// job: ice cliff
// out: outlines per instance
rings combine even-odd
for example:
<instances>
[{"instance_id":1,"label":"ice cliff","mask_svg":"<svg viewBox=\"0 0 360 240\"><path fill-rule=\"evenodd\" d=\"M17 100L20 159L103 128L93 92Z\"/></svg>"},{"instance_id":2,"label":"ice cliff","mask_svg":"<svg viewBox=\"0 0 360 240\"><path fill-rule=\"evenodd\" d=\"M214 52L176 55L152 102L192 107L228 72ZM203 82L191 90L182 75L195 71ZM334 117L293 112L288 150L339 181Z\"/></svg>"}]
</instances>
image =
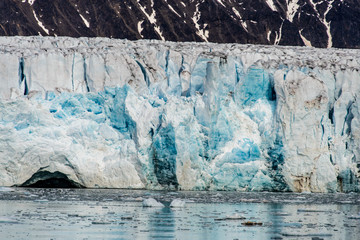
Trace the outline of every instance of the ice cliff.
<instances>
[{"instance_id":1,"label":"ice cliff","mask_svg":"<svg viewBox=\"0 0 360 240\"><path fill-rule=\"evenodd\" d=\"M64 178L78 186L88 187L205 190L346 192L359 191L360 141L360 102L357 97L360 92L360 50L350 50L201 43L179 43L152 41L131 41L100 38L87 38L1 37L0 45L0 186L20 186L55 178Z\"/></svg>"}]
</instances>

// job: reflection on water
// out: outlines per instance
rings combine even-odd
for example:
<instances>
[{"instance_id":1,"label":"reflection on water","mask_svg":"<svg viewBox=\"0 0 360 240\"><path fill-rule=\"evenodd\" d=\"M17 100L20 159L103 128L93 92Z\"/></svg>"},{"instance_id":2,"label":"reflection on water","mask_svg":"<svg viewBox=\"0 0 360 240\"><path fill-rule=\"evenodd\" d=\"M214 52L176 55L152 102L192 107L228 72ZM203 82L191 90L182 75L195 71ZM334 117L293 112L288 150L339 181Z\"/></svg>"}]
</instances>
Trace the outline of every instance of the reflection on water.
<instances>
[{"instance_id":1,"label":"reflection on water","mask_svg":"<svg viewBox=\"0 0 360 240\"><path fill-rule=\"evenodd\" d=\"M99 192L73 190L64 198L58 193L48 195L38 192L42 190L20 190L14 193L8 194L1 192L0 209L0 239L262 239L357 239L360 234L360 199L358 195L352 197L352 202L346 204L339 202L319 204L307 201L314 197L307 194L302 204L298 201L305 195L282 195L283 203L276 201L261 202L260 199L269 199L269 193L258 194L256 200L249 202L244 201L244 197L230 200L229 196L225 197L226 193L214 193L217 197L217 201L210 201L206 193L197 193L199 198L194 197L195 193L183 194L160 192L137 192L132 196L130 191L125 199L114 199L120 193L115 190L108 190L105 194L107 198L98 197ZM142 200L149 197L154 197L166 204L164 208L142 208ZM187 201L184 208L170 208L169 203L175 197L181 197ZM83 195L89 197L93 196L97 201L85 200ZM260 223L252 226L248 223ZM238 216L234 220L230 216ZM207 196L205 202L203 194ZM246 219L239 219L240 215ZM221 203L221 198L226 199Z\"/></svg>"}]
</instances>

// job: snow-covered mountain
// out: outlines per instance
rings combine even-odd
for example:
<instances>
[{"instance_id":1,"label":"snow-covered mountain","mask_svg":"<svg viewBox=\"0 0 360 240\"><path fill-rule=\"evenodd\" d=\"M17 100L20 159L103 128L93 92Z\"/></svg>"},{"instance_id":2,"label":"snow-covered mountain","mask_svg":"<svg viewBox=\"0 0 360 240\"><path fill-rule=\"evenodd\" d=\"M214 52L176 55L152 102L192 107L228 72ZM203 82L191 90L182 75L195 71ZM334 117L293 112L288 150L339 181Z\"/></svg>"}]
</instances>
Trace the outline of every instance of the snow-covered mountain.
<instances>
[{"instance_id":1,"label":"snow-covered mountain","mask_svg":"<svg viewBox=\"0 0 360 240\"><path fill-rule=\"evenodd\" d=\"M228 43L247 43L256 44L312 46L317 47L360 48L360 0L212 0L104 0L91 1L85 0L1 0L0 5L0 36L27 36L32 35L55 36L90 37L107 37L133 40L138 39L155 39L173 41L188 41Z\"/></svg>"},{"instance_id":2,"label":"snow-covered mountain","mask_svg":"<svg viewBox=\"0 0 360 240\"><path fill-rule=\"evenodd\" d=\"M280 191L285 190L323 192L344 191L359 191L360 141L360 110L358 96L360 89L360 50L318 49L314 48L202 43L181 43L154 41L132 41L101 38L87 38L1 37L0 45L0 186L27 185L51 179L61 179L76 186L94 187L202 190L217 190Z\"/></svg>"}]
</instances>

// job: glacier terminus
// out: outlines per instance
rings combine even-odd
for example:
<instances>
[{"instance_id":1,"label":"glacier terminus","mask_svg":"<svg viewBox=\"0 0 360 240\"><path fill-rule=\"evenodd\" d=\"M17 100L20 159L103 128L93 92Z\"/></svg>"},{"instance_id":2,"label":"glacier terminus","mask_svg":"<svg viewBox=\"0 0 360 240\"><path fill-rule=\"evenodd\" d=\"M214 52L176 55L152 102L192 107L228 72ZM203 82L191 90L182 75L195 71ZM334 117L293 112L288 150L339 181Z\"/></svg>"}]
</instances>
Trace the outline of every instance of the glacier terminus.
<instances>
[{"instance_id":1,"label":"glacier terminus","mask_svg":"<svg viewBox=\"0 0 360 240\"><path fill-rule=\"evenodd\" d=\"M360 92L360 50L344 49L319 49L307 47L295 47L202 43L180 43L151 40L128 41L102 38L36 37L0 37L0 186L27 186L54 178L63 179L79 187L100 188L262 191L329 192L359 192L360 171L360 108L357 96Z\"/></svg>"}]
</instances>

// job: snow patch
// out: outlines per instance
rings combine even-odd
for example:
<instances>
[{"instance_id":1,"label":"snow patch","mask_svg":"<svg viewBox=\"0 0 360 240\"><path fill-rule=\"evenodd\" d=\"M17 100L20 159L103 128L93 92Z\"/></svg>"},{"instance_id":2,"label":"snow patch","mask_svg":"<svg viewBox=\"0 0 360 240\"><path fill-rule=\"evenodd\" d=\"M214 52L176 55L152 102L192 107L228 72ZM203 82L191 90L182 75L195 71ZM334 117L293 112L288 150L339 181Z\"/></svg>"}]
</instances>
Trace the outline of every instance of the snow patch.
<instances>
[{"instance_id":1,"label":"snow patch","mask_svg":"<svg viewBox=\"0 0 360 240\"><path fill-rule=\"evenodd\" d=\"M298 3L299 0L286 0L287 4L287 19L291 22L293 22L293 19L299 8L300 7Z\"/></svg>"},{"instance_id":2,"label":"snow patch","mask_svg":"<svg viewBox=\"0 0 360 240\"><path fill-rule=\"evenodd\" d=\"M22 3L26 3L27 2L31 5L33 5L35 1L36 0L22 0Z\"/></svg>"},{"instance_id":3,"label":"snow patch","mask_svg":"<svg viewBox=\"0 0 360 240\"><path fill-rule=\"evenodd\" d=\"M275 42L274 40L274 45L278 45L280 41L282 36L282 33L283 21L279 29L279 32L274 32L276 33Z\"/></svg>"},{"instance_id":4,"label":"snow patch","mask_svg":"<svg viewBox=\"0 0 360 240\"><path fill-rule=\"evenodd\" d=\"M49 30L45 28L45 26L43 24L38 18L34 10L33 9L33 14L38 24L47 34L48 36L49 34Z\"/></svg>"},{"instance_id":5,"label":"snow patch","mask_svg":"<svg viewBox=\"0 0 360 240\"><path fill-rule=\"evenodd\" d=\"M87 28L89 28L90 27L90 23L80 14L79 15L82 19Z\"/></svg>"},{"instance_id":6,"label":"snow patch","mask_svg":"<svg viewBox=\"0 0 360 240\"><path fill-rule=\"evenodd\" d=\"M270 38L272 31L271 30L267 32L267 39L270 43Z\"/></svg>"},{"instance_id":7,"label":"snow patch","mask_svg":"<svg viewBox=\"0 0 360 240\"><path fill-rule=\"evenodd\" d=\"M334 1L335 0L331 0L328 4L328 5L327 9L324 14L323 22L327 30L328 40L327 48L331 48L333 44L332 40L330 24L331 24L331 21L327 21L326 17L329 12L332 8L332 5Z\"/></svg>"},{"instance_id":8,"label":"snow patch","mask_svg":"<svg viewBox=\"0 0 360 240\"><path fill-rule=\"evenodd\" d=\"M198 23L199 20L201 16L201 12L199 10L199 2L196 6L196 9L192 18L192 20L194 23L197 30L196 34L200 37L206 42L208 42L209 32L210 31L206 30L205 29L207 25L208 24L204 24L204 29L201 29L199 24Z\"/></svg>"},{"instance_id":9,"label":"snow patch","mask_svg":"<svg viewBox=\"0 0 360 240\"><path fill-rule=\"evenodd\" d=\"M146 12L145 7L142 6L138 0L138 3L139 7L144 14L148 19L151 24L154 25L154 29L157 33L161 39L161 40L165 41L165 39L162 34L162 32L160 28L160 26L158 26L156 18L156 13L153 7L154 5L154 4L153 0L151 1L151 5L152 13L150 15Z\"/></svg>"},{"instance_id":10,"label":"snow patch","mask_svg":"<svg viewBox=\"0 0 360 240\"><path fill-rule=\"evenodd\" d=\"M242 27L247 31L248 31L246 22L243 21L241 15L234 6L233 8L232 6L232 9L235 14L240 20Z\"/></svg>"},{"instance_id":11,"label":"snow patch","mask_svg":"<svg viewBox=\"0 0 360 240\"><path fill-rule=\"evenodd\" d=\"M316 13L318 18L323 25L325 26L327 35L328 37L328 41L327 48L331 48L333 44L332 40L330 24L331 24L331 21L327 21L326 17L329 12L332 8L332 3L333 5L334 0L330 0L328 3L327 9L321 17L321 15L318 11L316 7L319 4L323 3L322 1L315 4L313 0L310 0L310 5L311 3L312 7Z\"/></svg>"},{"instance_id":12,"label":"snow patch","mask_svg":"<svg viewBox=\"0 0 360 240\"><path fill-rule=\"evenodd\" d=\"M226 8L226 7L222 1L223 0L217 0L217 2L219 2L222 6Z\"/></svg>"},{"instance_id":13,"label":"snow patch","mask_svg":"<svg viewBox=\"0 0 360 240\"><path fill-rule=\"evenodd\" d=\"M312 47L312 45L310 41L305 38L302 34L303 29L299 31L300 36L302 40L305 45L305 46Z\"/></svg>"},{"instance_id":14,"label":"snow patch","mask_svg":"<svg viewBox=\"0 0 360 240\"><path fill-rule=\"evenodd\" d=\"M142 26L141 26L144 21L142 20L143 21L139 21L137 25L137 28L139 33L141 37L144 37L142 34L143 29Z\"/></svg>"},{"instance_id":15,"label":"snow patch","mask_svg":"<svg viewBox=\"0 0 360 240\"><path fill-rule=\"evenodd\" d=\"M170 10L176 14L177 16L181 18L182 17L169 3L168 7L169 5Z\"/></svg>"},{"instance_id":16,"label":"snow patch","mask_svg":"<svg viewBox=\"0 0 360 240\"><path fill-rule=\"evenodd\" d=\"M267 5L269 6L272 11L277 11L276 7L273 0L266 0Z\"/></svg>"}]
</instances>

